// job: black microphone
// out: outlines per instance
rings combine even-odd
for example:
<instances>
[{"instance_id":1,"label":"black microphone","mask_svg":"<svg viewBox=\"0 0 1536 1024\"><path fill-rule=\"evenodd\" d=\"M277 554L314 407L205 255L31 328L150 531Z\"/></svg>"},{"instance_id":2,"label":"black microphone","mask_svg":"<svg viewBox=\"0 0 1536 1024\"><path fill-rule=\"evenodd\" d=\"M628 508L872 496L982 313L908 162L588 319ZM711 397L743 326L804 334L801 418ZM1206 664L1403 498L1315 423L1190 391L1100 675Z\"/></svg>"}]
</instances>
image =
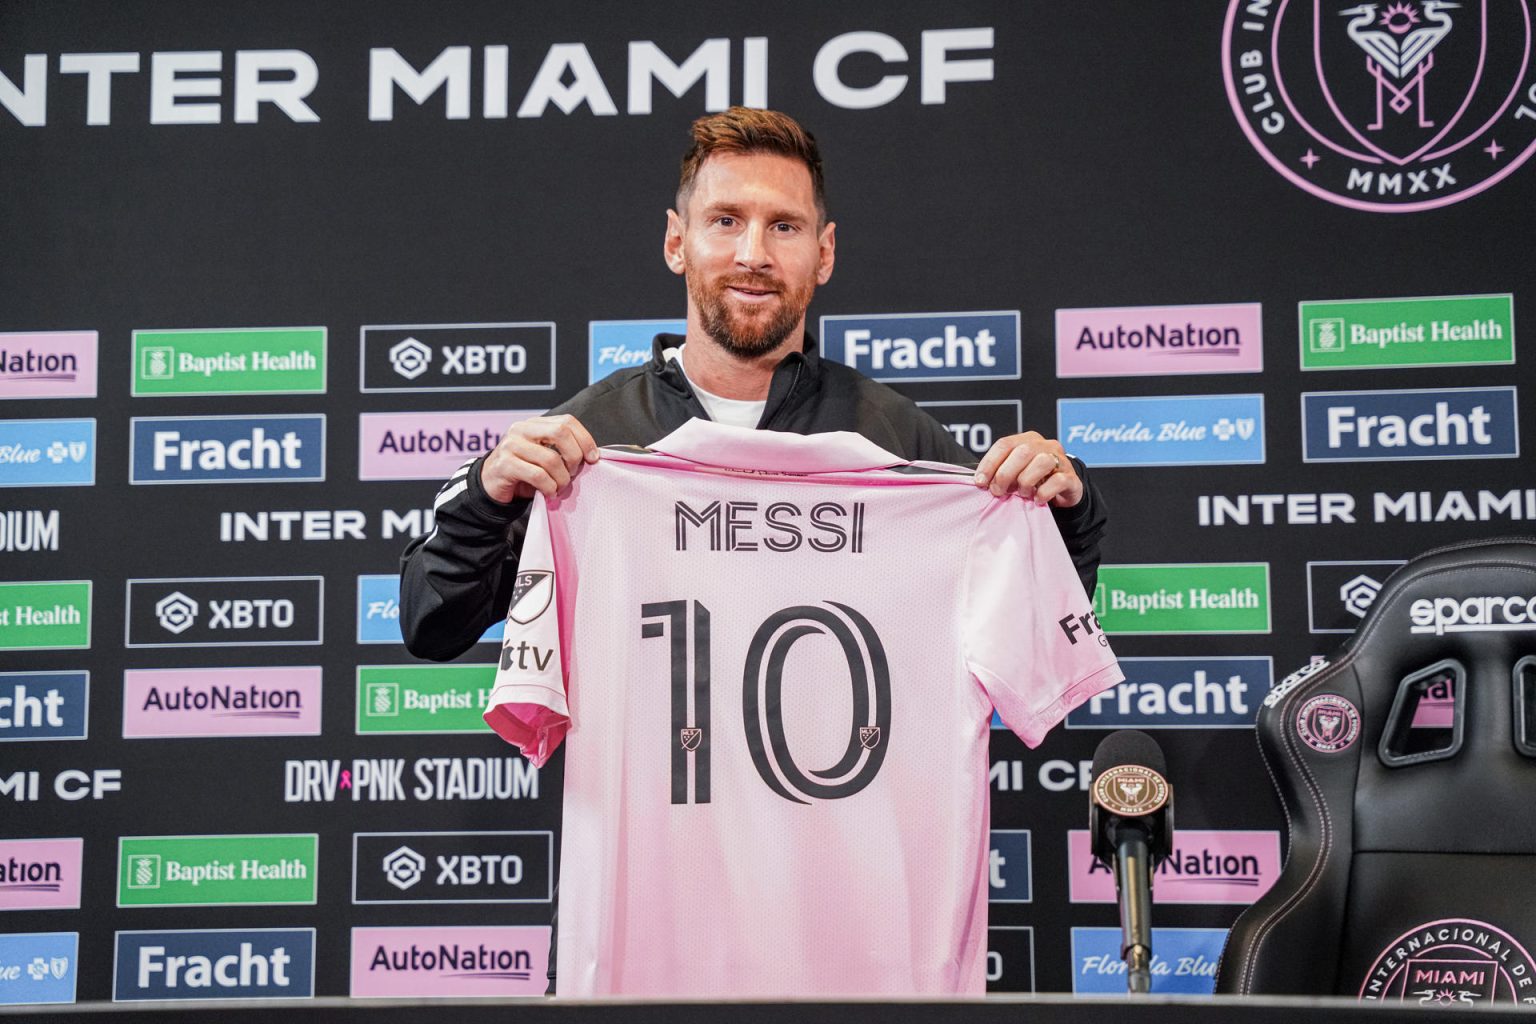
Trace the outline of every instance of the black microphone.
<instances>
[{"instance_id":1,"label":"black microphone","mask_svg":"<svg viewBox=\"0 0 1536 1024\"><path fill-rule=\"evenodd\" d=\"M1122 929L1122 958L1127 966L1128 991L1133 994L1150 992L1152 947L1150 917L1152 868L1170 855L1173 826L1172 790L1167 781L1164 755L1154 739L1141 731L1123 730L1108 735L1095 750L1090 810L1093 857L1114 870Z\"/></svg>"}]
</instances>

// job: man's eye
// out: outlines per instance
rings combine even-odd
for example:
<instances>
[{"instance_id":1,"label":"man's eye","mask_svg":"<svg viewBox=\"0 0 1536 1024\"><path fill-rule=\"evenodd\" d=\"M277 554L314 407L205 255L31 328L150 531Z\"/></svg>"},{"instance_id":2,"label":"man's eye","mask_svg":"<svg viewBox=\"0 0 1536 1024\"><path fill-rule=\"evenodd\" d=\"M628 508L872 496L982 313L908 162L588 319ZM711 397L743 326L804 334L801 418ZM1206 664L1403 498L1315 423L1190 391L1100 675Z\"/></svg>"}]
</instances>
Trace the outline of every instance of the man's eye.
<instances>
[{"instance_id":1,"label":"man's eye","mask_svg":"<svg viewBox=\"0 0 1536 1024\"><path fill-rule=\"evenodd\" d=\"M779 222L774 225L774 230L779 233L786 234L792 233L796 230L794 225L784 222Z\"/></svg>"},{"instance_id":2,"label":"man's eye","mask_svg":"<svg viewBox=\"0 0 1536 1024\"><path fill-rule=\"evenodd\" d=\"M727 228L735 226L737 220L733 217L728 215L722 215L716 219L716 225Z\"/></svg>"}]
</instances>

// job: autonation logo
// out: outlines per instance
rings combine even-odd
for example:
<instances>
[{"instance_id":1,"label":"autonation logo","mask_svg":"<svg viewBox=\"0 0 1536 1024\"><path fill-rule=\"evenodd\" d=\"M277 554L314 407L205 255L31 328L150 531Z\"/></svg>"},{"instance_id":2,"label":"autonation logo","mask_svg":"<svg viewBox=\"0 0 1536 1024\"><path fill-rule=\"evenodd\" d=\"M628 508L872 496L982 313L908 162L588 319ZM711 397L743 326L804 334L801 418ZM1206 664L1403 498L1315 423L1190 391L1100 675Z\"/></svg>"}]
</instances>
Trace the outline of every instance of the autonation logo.
<instances>
[{"instance_id":1,"label":"autonation logo","mask_svg":"<svg viewBox=\"0 0 1536 1024\"><path fill-rule=\"evenodd\" d=\"M94 331L65 331L61 332L0 332L0 398L94 398L97 393L98 332Z\"/></svg>"},{"instance_id":2,"label":"autonation logo","mask_svg":"<svg viewBox=\"0 0 1536 1024\"><path fill-rule=\"evenodd\" d=\"M854 367L877 381L894 382L969 380L1012 380L1020 377L1020 332L1018 311L823 316L819 322L824 357Z\"/></svg>"}]
</instances>

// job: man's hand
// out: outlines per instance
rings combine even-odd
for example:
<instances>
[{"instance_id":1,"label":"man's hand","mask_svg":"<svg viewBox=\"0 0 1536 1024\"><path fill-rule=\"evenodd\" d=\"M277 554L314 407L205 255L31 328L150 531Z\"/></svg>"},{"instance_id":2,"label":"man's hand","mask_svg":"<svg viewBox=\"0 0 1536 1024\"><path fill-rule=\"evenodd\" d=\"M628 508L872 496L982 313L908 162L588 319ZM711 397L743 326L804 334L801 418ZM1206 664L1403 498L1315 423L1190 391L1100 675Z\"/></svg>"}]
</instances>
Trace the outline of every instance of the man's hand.
<instances>
[{"instance_id":1,"label":"man's hand","mask_svg":"<svg viewBox=\"0 0 1536 1024\"><path fill-rule=\"evenodd\" d=\"M1001 496L1016 490L1021 497L1060 508L1071 508L1083 498L1084 486L1059 442L1031 431L998 439L978 464L975 481L978 486L989 488L994 495Z\"/></svg>"},{"instance_id":2,"label":"man's hand","mask_svg":"<svg viewBox=\"0 0 1536 1024\"><path fill-rule=\"evenodd\" d=\"M594 463L600 460L597 445L585 427L573 415L531 417L513 424L482 464L480 478L485 493L495 501L505 504L517 499L531 499L536 491L552 498L567 485L583 463Z\"/></svg>"}]
</instances>

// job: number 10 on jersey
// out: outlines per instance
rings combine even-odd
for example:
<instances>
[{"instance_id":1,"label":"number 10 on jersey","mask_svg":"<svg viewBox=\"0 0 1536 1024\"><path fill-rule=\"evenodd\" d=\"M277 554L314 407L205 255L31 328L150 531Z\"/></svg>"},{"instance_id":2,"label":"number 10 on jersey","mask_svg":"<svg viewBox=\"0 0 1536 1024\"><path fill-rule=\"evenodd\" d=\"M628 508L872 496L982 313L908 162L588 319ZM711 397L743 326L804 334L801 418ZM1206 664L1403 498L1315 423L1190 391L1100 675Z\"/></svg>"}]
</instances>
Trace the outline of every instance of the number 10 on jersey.
<instances>
[{"instance_id":1,"label":"number 10 on jersey","mask_svg":"<svg viewBox=\"0 0 1536 1024\"><path fill-rule=\"evenodd\" d=\"M742 717L748 748L759 776L770 789L786 800L807 805L809 799L841 799L867 788L881 768L890 739L891 695L889 664L877 631L861 613L846 605L827 601L824 606L800 605L783 608L767 617L752 636L743 670ZM670 645L671 735L671 803L710 803L711 731L711 643L709 610L699 602L678 600L641 605L642 639L666 638ZM785 662L796 641L812 635L829 635L837 641L846 661L852 693L852 711L847 743L840 757L831 767L804 772L795 761L785 730L782 707ZM690 760L693 786L689 790Z\"/></svg>"}]
</instances>

